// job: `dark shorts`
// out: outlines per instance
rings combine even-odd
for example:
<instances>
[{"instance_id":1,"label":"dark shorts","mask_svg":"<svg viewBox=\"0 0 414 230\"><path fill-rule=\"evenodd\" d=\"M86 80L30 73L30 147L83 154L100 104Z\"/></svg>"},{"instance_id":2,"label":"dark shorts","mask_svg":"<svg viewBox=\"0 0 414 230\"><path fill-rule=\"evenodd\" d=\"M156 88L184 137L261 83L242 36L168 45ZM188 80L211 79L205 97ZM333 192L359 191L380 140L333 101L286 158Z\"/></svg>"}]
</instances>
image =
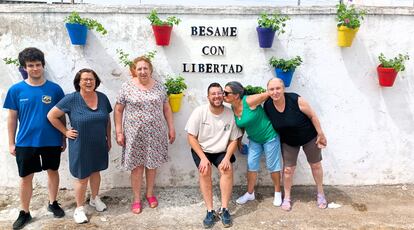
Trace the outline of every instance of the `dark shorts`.
<instances>
[{"instance_id":1,"label":"dark shorts","mask_svg":"<svg viewBox=\"0 0 414 230\"><path fill-rule=\"evenodd\" d=\"M220 152L222 153L217 153L213 154L209 153L204 153L210 162L211 163L217 167L218 167L221 162L225 156L226 152ZM191 150L193 158L193 159L198 169L201 160L197 154L192 148ZM233 154L230 159L230 162L233 163L236 161L234 154Z\"/></svg>"},{"instance_id":2,"label":"dark shorts","mask_svg":"<svg viewBox=\"0 0 414 230\"><path fill-rule=\"evenodd\" d=\"M284 166L291 167L296 166L297 162L297 160L300 149L301 146L292 146L285 144L287 143L282 143L282 151ZM302 146L304 152L307 158L308 163L312 163L311 164L320 162L322 160L321 149L317 147L316 143L316 137L310 141Z\"/></svg>"},{"instance_id":3,"label":"dark shorts","mask_svg":"<svg viewBox=\"0 0 414 230\"><path fill-rule=\"evenodd\" d=\"M54 170L58 170L60 164L61 150L60 146L55 146L51 147L15 147L16 155L16 161L18 166L19 176L24 177L33 173L38 172L49 169Z\"/></svg>"}]
</instances>

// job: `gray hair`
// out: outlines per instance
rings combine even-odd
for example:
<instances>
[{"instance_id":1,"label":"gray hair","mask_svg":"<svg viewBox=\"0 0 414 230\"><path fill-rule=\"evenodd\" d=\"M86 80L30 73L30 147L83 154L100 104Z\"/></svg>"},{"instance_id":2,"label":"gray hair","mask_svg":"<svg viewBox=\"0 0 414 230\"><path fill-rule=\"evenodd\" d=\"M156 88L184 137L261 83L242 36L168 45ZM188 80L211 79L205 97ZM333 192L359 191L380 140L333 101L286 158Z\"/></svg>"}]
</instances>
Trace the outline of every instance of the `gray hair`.
<instances>
[{"instance_id":1,"label":"gray hair","mask_svg":"<svg viewBox=\"0 0 414 230\"><path fill-rule=\"evenodd\" d=\"M245 90L244 89L243 85L239 82L235 81L230 81L232 82L229 82L224 86L229 87L231 88L233 93L235 94L239 94L240 99L242 99L244 95Z\"/></svg>"},{"instance_id":2,"label":"gray hair","mask_svg":"<svg viewBox=\"0 0 414 230\"><path fill-rule=\"evenodd\" d=\"M267 88L269 84L271 81L279 81L284 89L285 87L283 80L279 78L275 77L275 78L270 79L267 84Z\"/></svg>"}]
</instances>

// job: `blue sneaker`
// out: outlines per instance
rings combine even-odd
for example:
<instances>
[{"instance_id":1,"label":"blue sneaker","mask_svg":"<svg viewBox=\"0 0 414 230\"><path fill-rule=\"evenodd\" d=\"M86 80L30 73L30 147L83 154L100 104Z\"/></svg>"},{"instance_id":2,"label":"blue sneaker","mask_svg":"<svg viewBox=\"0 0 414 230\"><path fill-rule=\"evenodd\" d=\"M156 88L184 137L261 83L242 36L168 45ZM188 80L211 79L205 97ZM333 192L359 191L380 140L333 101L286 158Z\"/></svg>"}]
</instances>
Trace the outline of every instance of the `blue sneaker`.
<instances>
[{"instance_id":1,"label":"blue sneaker","mask_svg":"<svg viewBox=\"0 0 414 230\"><path fill-rule=\"evenodd\" d=\"M207 211L207 214L204 220L203 219L203 224L204 228L210 228L214 226L215 222L216 222L220 219L219 218L215 211L213 209L211 212Z\"/></svg>"},{"instance_id":2,"label":"blue sneaker","mask_svg":"<svg viewBox=\"0 0 414 230\"><path fill-rule=\"evenodd\" d=\"M223 225L225 229L226 228L231 227L232 225L232 219L230 214L227 208L222 208L220 213L220 217Z\"/></svg>"}]
</instances>

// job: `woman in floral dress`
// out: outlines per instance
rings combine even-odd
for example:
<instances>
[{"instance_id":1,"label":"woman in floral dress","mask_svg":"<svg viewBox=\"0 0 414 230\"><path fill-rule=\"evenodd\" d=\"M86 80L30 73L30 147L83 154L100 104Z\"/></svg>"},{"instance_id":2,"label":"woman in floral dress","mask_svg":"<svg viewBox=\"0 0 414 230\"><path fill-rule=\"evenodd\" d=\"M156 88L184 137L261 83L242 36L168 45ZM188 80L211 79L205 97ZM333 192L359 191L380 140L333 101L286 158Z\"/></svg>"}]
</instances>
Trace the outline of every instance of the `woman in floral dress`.
<instances>
[{"instance_id":1,"label":"woman in floral dress","mask_svg":"<svg viewBox=\"0 0 414 230\"><path fill-rule=\"evenodd\" d=\"M146 198L150 207L154 208L158 206L158 202L153 191L156 173L156 169L168 160L167 152L168 150L168 142L173 143L175 139L175 132L172 113L167 97L166 90L162 84L152 78L153 67L149 59L145 57L138 57L133 62L134 75L132 79L122 85L114 110L114 115L116 134L116 140L119 145L123 147L122 154L122 167L127 170L131 170L131 185L134 195L134 199L131 208L132 212L136 214L142 212L141 197L141 187L144 170L146 177Z\"/></svg>"}]
</instances>

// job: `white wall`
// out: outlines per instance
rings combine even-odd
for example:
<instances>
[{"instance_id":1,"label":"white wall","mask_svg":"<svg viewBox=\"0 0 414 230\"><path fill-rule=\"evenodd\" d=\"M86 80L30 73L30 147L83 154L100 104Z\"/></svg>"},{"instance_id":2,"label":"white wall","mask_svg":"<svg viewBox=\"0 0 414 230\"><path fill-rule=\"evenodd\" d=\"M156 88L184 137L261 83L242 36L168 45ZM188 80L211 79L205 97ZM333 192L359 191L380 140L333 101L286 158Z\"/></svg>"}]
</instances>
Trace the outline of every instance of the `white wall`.
<instances>
[{"instance_id":1,"label":"white wall","mask_svg":"<svg viewBox=\"0 0 414 230\"><path fill-rule=\"evenodd\" d=\"M161 7L158 12L178 15L183 22L174 28L170 47L156 47L150 25L146 17L151 8L141 7L58 6L52 5L32 6L24 5L0 5L0 42L1 58L8 56L16 57L19 51L28 46L38 47L45 52L47 77L60 84L67 94L73 91L72 80L79 68L88 67L96 70L103 82L99 89L108 95L113 104L121 84L130 77L126 68L119 64L115 50L119 47L136 57L154 49L158 51L154 61L156 78L163 79L168 73L182 73L182 62L207 63L234 63L243 65L245 71L239 75L207 74L184 74L188 87L181 111L174 116L178 140L169 148L170 162L160 168L156 184L163 186L198 186L197 173L186 142L186 134L183 129L190 113L196 106L205 103L206 88L213 80L223 84L236 79L244 84L263 85L275 75L267 62L271 56L283 57L302 56L304 63L297 69L291 87L287 90L297 92L308 100L319 116L328 140L328 146L323 152L323 162L326 184L356 185L407 183L414 183L414 174L410 172L414 166L414 156L411 152L414 146L414 97L413 60L408 61L406 71L399 74L393 88L379 88L375 68L378 64L377 57L381 51L390 56L407 52L414 58L413 18L414 13L411 8L367 8L369 12L351 48L339 48L336 44L335 8L327 7L270 8L256 7ZM286 33L277 38L271 49L259 49L255 28L258 12L279 9L293 18L288 22ZM87 45L83 47L71 45L62 20L73 10L80 12L82 16L95 18L109 30L105 37L95 32L89 33ZM0 172L2 176L0 186L17 187L19 182L15 160L8 152L6 119L7 111L2 109L0 113ZM113 142L114 147L110 153L110 167L103 174L103 187L118 187L129 186L129 174L119 169L121 149ZM224 38L190 37L190 29L192 25L236 26L239 32L237 38ZM8 87L21 80L17 69L0 62L0 92L2 104ZM309 168L301 153L295 178L295 184L313 184ZM245 184L246 158L237 152L235 184ZM201 54L201 48L206 45L225 45L226 57L206 57ZM72 177L68 171L67 152L62 156L61 171L61 183L63 187L71 187ZM263 166L259 178L259 184L270 184L268 173ZM36 183L45 187L45 173L36 176Z\"/></svg>"}]
</instances>

